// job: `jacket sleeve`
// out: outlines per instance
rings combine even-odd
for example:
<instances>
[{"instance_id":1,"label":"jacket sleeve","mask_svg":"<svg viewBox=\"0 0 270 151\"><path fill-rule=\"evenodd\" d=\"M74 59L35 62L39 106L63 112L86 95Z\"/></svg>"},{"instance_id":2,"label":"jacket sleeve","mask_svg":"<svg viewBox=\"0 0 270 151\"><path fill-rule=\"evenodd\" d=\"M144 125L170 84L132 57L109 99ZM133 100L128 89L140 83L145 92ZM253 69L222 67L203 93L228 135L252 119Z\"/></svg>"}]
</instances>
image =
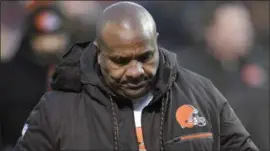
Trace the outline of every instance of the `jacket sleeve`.
<instances>
[{"instance_id":1,"label":"jacket sleeve","mask_svg":"<svg viewBox=\"0 0 270 151\"><path fill-rule=\"evenodd\" d=\"M48 108L46 98L45 99L46 93L41 99L39 103L33 110L27 120L22 131L22 136L19 138L15 147L15 151L54 151L53 138L52 133L51 126L48 119Z\"/></svg>"},{"instance_id":2,"label":"jacket sleeve","mask_svg":"<svg viewBox=\"0 0 270 151\"><path fill-rule=\"evenodd\" d=\"M220 93L218 89L211 83L212 93L214 96L219 105L220 121L220 141L221 151L231 151L229 150L236 151L260 151L257 147L253 142L250 137L250 135L242 124L224 96Z\"/></svg>"}]
</instances>

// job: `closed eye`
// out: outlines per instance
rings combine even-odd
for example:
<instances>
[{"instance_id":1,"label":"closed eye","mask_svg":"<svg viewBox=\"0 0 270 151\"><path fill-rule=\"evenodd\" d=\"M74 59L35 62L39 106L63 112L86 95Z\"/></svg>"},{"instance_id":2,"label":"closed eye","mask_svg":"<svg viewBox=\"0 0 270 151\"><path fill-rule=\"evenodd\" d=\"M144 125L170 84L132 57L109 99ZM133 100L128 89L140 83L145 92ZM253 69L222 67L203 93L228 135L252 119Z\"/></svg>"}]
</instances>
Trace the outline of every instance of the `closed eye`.
<instances>
[{"instance_id":1,"label":"closed eye","mask_svg":"<svg viewBox=\"0 0 270 151\"><path fill-rule=\"evenodd\" d=\"M127 65L130 61L131 59L128 57L112 57L111 60L115 63L119 65Z\"/></svg>"},{"instance_id":2,"label":"closed eye","mask_svg":"<svg viewBox=\"0 0 270 151\"><path fill-rule=\"evenodd\" d=\"M138 57L137 56L137 60L143 63L147 62L149 60L154 56L154 52L153 51L149 51L143 54Z\"/></svg>"},{"instance_id":3,"label":"closed eye","mask_svg":"<svg viewBox=\"0 0 270 151\"><path fill-rule=\"evenodd\" d=\"M129 64L129 63L132 59L132 57L126 57L116 56L112 56L114 57L110 57L110 60L115 63L119 65L125 65ZM154 55L154 51L150 51L146 52L142 54L137 57L136 58L137 61L144 63L150 60Z\"/></svg>"}]
</instances>

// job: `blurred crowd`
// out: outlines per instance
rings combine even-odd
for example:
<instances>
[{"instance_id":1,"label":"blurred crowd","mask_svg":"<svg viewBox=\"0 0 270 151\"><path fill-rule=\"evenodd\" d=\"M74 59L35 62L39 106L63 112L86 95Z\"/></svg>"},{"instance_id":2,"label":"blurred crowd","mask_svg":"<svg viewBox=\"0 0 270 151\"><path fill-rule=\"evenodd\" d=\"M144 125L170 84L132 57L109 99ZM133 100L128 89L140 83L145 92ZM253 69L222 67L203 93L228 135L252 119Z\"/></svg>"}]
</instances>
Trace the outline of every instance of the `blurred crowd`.
<instances>
[{"instance_id":1,"label":"blurred crowd","mask_svg":"<svg viewBox=\"0 0 270 151\"><path fill-rule=\"evenodd\" d=\"M159 44L173 52L177 53L180 65L210 79L227 99L255 142L261 150L269 150L269 1L162 1L134 1L146 7L153 16L157 24L157 29L159 33ZM115 1L6 1L1 3L1 25L0 102L0 149L5 147L12 146L20 135L24 122L32 109L37 103L44 92L50 90L49 83L55 66L59 61L64 52L75 42L92 41L95 37L95 23L103 9Z\"/></svg>"}]
</instances>

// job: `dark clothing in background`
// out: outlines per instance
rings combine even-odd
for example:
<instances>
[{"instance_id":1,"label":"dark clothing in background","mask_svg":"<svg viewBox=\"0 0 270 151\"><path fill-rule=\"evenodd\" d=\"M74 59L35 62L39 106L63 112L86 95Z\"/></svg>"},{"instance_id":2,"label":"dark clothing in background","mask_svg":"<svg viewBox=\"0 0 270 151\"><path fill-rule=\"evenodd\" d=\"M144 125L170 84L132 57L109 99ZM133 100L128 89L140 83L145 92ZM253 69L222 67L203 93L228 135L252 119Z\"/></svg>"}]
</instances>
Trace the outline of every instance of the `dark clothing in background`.
<instances>
[{"instance_id":1,"label":"dark clothing in background","mask_svg":"<svg viewBox=\"0 0 270 151\"><path fill-rule=\"evenodd\" d=\"M59 66L57 67L52 86L53 91L46 93L32 112L27 121L28 128L23 136L19 140L15 150L26 151L32 151L37 150L41 151L68 150L138 150L138 146L135 131L132 103L131 101L116 95L104 86L100 78L102 77L100 73L96 58L96 47L91 43L81 43L73 46L65 56ZM230 149L240 151L256 151L258 150L249 137L249 134L242 125L226 100L212 84L210 81L196 74L178 66L176 55L164 49L159 49L160 58L159 67L157 75L157 84L154 93L154 98L147 107L143 110L142 117L142 126L144 133L144 142L147 150L160 150L160 136L161 136L164 148L169 151L176 150L194 151L201 150L210 151L214 150L226 151ZM180 123L177 122L177 110L184 105L193 106L192 112L186 114L190 117L180 118L183 122L187 123L188 118L196 118L193 126L182 128ZM199 134L200 138L181 140L186 136L191 136ZM205 125L197 126L195 121L200 120L205 119ZM199 111L195 114L195 107ZM160 127L160 122L163 123Z\"/></svg>"},{"instance_id":2,"label":"dark clothing in background","mask_svg":"<svg viewBox=\"0 0 270 151\"><path fill-rule=\"evenodd\" d=\"M1 127L1 131L2 147L6 146L4 147L10 146L10 147L14 146L19 137L20 137L25 120L26 120L33 108L33 106L23 105L25 106L1 106L1 118L0 116L1 124L0 122Z\"/></svg>"},{"instance_id":3,"label":"dark clothing in background","mask_svg":"<svg viewBox=\"0 0 270 151\"><path fill-rule=\"evenodd\" d=\"M28 54L31 54L30 49L24 41L18 52L13 60L9 62L5 63L1 63L1 73L0 78L1 84L0 99L0 124L1 138L3 142L3 146L10 145L15 145L16 142L21 133L22 128L33 107L37 104L39 100L42 95L46 90L47 82L47 74L48 70L47 66L41 66L35 63Z\"/></svg>"}]
</instances>

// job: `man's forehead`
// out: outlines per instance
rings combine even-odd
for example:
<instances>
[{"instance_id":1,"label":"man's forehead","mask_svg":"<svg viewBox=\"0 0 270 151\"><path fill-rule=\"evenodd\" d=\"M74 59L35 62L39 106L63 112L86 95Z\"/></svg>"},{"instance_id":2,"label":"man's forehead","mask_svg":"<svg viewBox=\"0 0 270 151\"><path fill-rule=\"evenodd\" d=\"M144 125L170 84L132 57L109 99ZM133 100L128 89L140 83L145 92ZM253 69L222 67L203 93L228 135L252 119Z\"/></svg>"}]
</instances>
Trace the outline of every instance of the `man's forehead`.
<instances>
[{"instance_id":1,"label":"man's forehead","mask_svg":"<svg viewBox=\"0 0 270 151\"><path fill-rule=\"evenodd\" d=\"M107 49L103 52L105 53L109 56L113 56L117 57L120 56L124 57L137 56L145 53L151 51L155 51L155 47L152 45L148 44L148 45L135 46L131 45L124 46L112 47L108 47L104 49Z\"/></svg>"},{"instance_id":2,"label":"man's forehead","mask_svg":"<svg viewBox=\"0 0 270 151\"><path fill-rule=\"evenodd\" d=\"M118 49L119 50L137 49L152 49L154 46L154 42L150 39L130 39L132 40L120 41L116 41L118 40L112 41L104 41L105 46L109 49L112 50Z\"/></svg>"},{"instance_id":3,"label":"man's forehead","mask_svg":"<svg viewBox=\"0 0 270 151\"><path fill-rule=\"evenodd\" d=\"M111 46L116 45L141 45L146 43L144 42L150 41L154 39L154 34L150 31L145 31L139 28L132 28L125 24L126 23L121 24L117 24L112 22L108 22L104 27L103 31L102 32L101 37L106 44Z\"/></svg>"}]
</instances>

